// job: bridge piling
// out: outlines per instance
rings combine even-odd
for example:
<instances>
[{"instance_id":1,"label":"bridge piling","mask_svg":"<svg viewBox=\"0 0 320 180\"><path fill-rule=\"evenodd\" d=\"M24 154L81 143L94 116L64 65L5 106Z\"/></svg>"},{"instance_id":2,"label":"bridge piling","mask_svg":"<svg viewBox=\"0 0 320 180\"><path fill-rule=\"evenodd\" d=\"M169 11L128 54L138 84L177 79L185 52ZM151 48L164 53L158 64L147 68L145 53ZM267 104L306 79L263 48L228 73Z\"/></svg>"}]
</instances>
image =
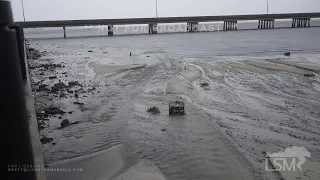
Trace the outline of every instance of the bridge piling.
<instances>
[{"instance_id":1,"label":"bridge piling","mask_svg":"<svg viewBox=\"0 0 320 180\"><path fill-rule=\"evenodd\" d=\"M64 38L68 37L66 35L66 28L67 27L63 26L64 36Z\"/></svg>"},{"instance_id":2,"label":"bridge piling","mask_svg":"<svg viewBox=\"0 0 320 180\"><path fill-rule=\"evenodd\" d=\"M187 31L190 32L197 32L198 30L198 22L188 22L187 25Z\"/></svg>"},{"instance_id":3,"label":"bridge piling","mask_svg":"<svg viewBox=\"0 0 320 180\"><path fill-rule=\"evenodd\" d=\"M310 27L310 24L311 18L293 18L292 21L292 27L294 28L298 27L296 28L305 27Z\"/></svg>"},{"instance_id":4,"label":"bridge piling","mask_svg":"<svg viewBox=\"0 0 320 180\"><path fill-rule=\"evenodd\" d=\"M224 21L224 25L223 30L226 31L233 30L237 30L237 21Z\"/></svg>"},{"instance_id":5,"label":"bridge piling","mask_svg":"<svg viewBox=\"0 0 320 180\"><path fill-rule=\"evenodd\" d=\"M272 19L267 19L265 20L259 20L258 23L259 23L258 25L258 29L273 29L274 27L274 21L276 20Z\"/></svg>"},{"instance_id":6,"label":"bridge piling","mask_svg":"<svg viewBox=\"0 0 320 180\"><path fill-rule=\"evenodd\" d=\"M157 34L157 24L149 24L149 34Z\"/></svg>"},{"instance_id":7,"label":"bridge piling","mask_svg":"<svg viewBox=\"0 0 320 180\"><path fill-rule=\"evenodd\" d=\"M113 25L108 25L108 36L113 36Z\"/></svg>"}]
</instances>

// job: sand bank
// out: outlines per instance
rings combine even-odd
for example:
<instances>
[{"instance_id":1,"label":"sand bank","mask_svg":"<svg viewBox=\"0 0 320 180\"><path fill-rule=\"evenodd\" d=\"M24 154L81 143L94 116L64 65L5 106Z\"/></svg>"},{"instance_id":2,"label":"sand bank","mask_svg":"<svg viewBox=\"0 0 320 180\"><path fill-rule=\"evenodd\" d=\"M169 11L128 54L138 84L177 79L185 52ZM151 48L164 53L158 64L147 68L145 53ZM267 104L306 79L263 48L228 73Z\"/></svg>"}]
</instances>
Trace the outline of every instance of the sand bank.
<instances>
[{"instance_id":1,"label":"sand bank","mask_svg":"<svg viewBox=\"0 0 320 180\"><path fill-rule=\"evenodd\" d=\"M302 75L307 74L313 73L312 72L299 68L288 66L280 64L267 62L257 61L245 61L245 63L250 65L266 69L271 70L284 71L288 72Z\"/></svg>"},{"instance_id":2,"label":"sand bank","mask_svg":"<svg viewBox=\"0 0 320 180\"><path fill-rule=\"evenodd\" d=\"M93 68L94 72L98 75L109 73L120 71L127 70L142 68L146 66L146 64L100 64L92 62L88 64L90 65L89 66Z\"/></svg>"},{"instance_id":3,"label":"sand bank","mask_svg":"<svg viewBox=\"0 0 320 180\"><path fill-rule=\"evenodd\" d=\"M286 65L294 67L303 69L316 72L320 72L320 66L310 62L297 62L281 61L270 61L272 62Z\"/></svg>"},{"instance_id":4,"label":"sand bank","mask_svg":"<svg viewBox=\"0 0 320 180\"><path fill-rule=\"evenodd\" d=\"M165 179L158 168L150 162L143 160L138 160L134 155L127 151L126 147L123 145L119 145L109 149L83 156L64 160L49 164L49 169L70 169L70 171L61 172L53 171L54 172L48 171L46 173L48 179L52 179L67 180L72 179L85 180L92 179L101 180L112 179L117 180L119 179L124 180L139 179L143 180L146 179L163 180Z\"/></svg>"}]
</instances>

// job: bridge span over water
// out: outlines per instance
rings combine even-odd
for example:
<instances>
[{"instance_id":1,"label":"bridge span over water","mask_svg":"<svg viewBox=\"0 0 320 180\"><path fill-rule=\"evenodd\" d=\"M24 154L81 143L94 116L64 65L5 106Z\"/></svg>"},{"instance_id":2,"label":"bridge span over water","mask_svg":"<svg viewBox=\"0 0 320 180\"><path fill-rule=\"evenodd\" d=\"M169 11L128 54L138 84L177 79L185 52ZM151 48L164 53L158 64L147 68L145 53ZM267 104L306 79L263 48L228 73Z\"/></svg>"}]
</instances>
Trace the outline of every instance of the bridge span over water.
<instances>
[{"instance_id":1,"label":"bridge span over water","mask_svg":"<svg viewBox=\"0 0 320 180\"><path fill-rule=\"evenodd\" d=\"M157 34L157 25L160 23L187 23L187 32L194 32L198 31L198 26L199 22L213 22L222 21L224 22L223 29L225 31L233 30L237 30L237 25L238 21L243 21L258 20L258 29L271 29L275 28L274 24L275 20L286 19L292 19L292 28L299 27L311 27L311 18L320 18L320 12L314 12L312 13L298 13L276 14L263 14L241 15L234 15L212 16L201 16L179 17L170 17L148 18L137 18L115 19L99 19L77 20L68 20L46 21L37 21L15 22L23 28L33 28L56 27L62 27L64 31L64 36L66 39L66 27L77 26L91 26L104 25L108 26L108 35L113 35L113 26L116 25L149 24L149 34Z\"/></svg>"}]
</instances>

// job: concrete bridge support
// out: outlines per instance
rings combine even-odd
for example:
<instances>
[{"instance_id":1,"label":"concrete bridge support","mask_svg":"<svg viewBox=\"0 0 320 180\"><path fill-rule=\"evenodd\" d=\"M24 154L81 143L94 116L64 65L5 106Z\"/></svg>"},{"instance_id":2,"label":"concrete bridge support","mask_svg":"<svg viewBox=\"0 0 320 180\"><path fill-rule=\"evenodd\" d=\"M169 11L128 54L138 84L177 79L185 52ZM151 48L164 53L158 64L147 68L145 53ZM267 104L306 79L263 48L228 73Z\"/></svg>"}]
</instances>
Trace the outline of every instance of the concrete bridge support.
<instances>
[{"instance_id":1,"label":"concrete bridge support","mask_svg":"<svg viewBox=\"0 0 320 180\"><path fill-rule=\"evenodd\" d=\"M157 34L157 24L149 24L149 34Z\"/></svg>"},{"instance_id":2,"label":"concrete bridge support","mask_svg":"<svg viewBox=\"0 0 320 180\"><path fill-rule=\"evenodd\" d=\"M109 36L113 36L113 25L108 25L108 34Z\"/></svg>"},{"instance_id":3,"label":"concrete bridge support","mask_svg":"<svg viewBox=\"0 0 320 180\"><path fill-rule=\"evenodd\" d=\"M259 20L258 28L261 29L273 29L274 27L274 21L276 20L272 19L268 19L266 20Z\"/></svg>"},{"instance_id":4,"label":"concrete bridge support","mask_svg":"<svg viewBox=\"0 0 320 180\"><path fill-rule=\"evenodd\" d=\"M311 22L311 18L293 18L292 22L292 26L293 28L298 27L310 27L311 23L309 22Z\"/></svg>"},{"instance_id":5,"label":"concrete bridge support","mask_svg":"<svg viewBox=\"0 0 320 180\"><path fill-rule=\"evenodd\" d=\"M188 22L187 25L187 31L190 32L197 32L198 30L198 22Z\"/></svg>"},{"instance_id":6,"label":"concrete bridge support","mask_svg":"<svg viewBox=\"0 0 320 180\"><path fill-rule=\"evenodd\" d=\"M66 38L66 29L64 25L63 29L64 33L64 38Z\"/></svg>"},{"instance_id":7,"label":"concrete bridge support","mask_svg":"<svg viewBox=\"0 0 320 180\"><path fill-rule=\"evenodd\" d=\"M225 31L234 30L232 31L237 30L237 21L224 21L224 23L223 30Z\"/></svg>"}]
</instances>

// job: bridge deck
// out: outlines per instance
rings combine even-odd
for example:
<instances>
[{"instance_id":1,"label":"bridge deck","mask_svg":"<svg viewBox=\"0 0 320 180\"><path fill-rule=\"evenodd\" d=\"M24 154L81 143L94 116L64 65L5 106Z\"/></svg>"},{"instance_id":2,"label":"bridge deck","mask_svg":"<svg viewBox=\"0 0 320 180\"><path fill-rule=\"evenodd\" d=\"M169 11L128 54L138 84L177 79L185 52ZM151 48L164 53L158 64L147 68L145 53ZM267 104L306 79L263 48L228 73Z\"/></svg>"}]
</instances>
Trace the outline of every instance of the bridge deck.
<instances>
[{"instance_id":1,"label":"bridge deck","mask_svg":"<svg viewBox=\"0 0 320 180\"><path fill-rule=\"evenodd\" d=\"M54 27L82 26L91 25L110 25L108 24L117 25L142 24L166 23L194 22L203 22L226 21L241 21L245 20L276 19L280 19L303 18L320 18L320 12L316 12L314 13L299 13L277 14L264 14L242 15L235 15L213 16L203 16L181 17L171 17L149 18L138 18L116 19L102 19L80 20L46 21L39 21L19 22L15 22L24 28Z\"/></svg>"}]
</instances>

